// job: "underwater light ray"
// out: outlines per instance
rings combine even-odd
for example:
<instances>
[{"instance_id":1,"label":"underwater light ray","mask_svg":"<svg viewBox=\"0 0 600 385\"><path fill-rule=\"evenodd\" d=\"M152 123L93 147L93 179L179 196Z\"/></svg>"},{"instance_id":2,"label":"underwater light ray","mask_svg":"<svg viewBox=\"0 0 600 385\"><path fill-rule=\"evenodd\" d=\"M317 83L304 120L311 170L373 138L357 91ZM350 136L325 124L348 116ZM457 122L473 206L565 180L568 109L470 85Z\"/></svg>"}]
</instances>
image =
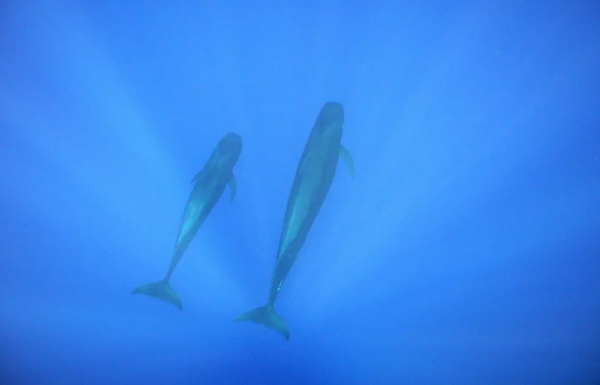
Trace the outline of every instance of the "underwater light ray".
<instances>
[{"instance_id":1,"label":"underwater light ray","mask_svg":"<svg viewBox=\"0 0 600 385\"><path fill-rule=\"evenodd\" d=\"M487 101L478 101L483 112L471 117L472 127L465 136L458 137L452 132L432 131L426 136L414 129L429 126L435 118L427 117L426 106L433 107L441 102L429 97L430 102L425 103L423 97L436 94L433 89L436 81L425 82L420 94L410 105L401 108L400 117L395 118L398 126L407 128L397 131L382 151L375 154L376 160L365 168L372 170L395 170L400 180L404 178L401 173L412 169L422 174L409 173L399 187L394 187L390 175L386 175L384 183L379 182L379 188L366 187L376 185L374 180L381 175L362 175L365 180L361 193L368 194L385 210L387 218L378 215L379 210L370 207L361 213L353 212L356 217L367 218L360 224L366 228L394 229L368 240L363 249L348 247L354 255L364 253L363 260L344 257L344 252L337 253L340 263L347 265L356 264L353 273L343 269L331 268L326 270L332 272L344 271L338 275L349 280L344 284L348 289L352 280L372 274L381 260L374 250L381 249L397 234L403 233L393 222L399 221L406 223L420 211L426 212L425 203L461 179L482 176L481 172L493 165L493 173L500 173L496 181L486 178L467 187L453 204L455 208L466 207L473 198L505 182L510 184L512 174L522 165L531 163L542 153L558 153L566 136L575 137L577 132L565 133L560 126L545 127L543 136L539 132L541 124L537 122L539 116L546 116L546 123L553 119L544 112L560 95L573 94L582 86L580 80L599 59L588 56L569 56L568 60L556 63L544 71L545 79L539 78L535 88L528 88L528 94L523 94L522 79L530 75L538 62L543 61L548 52L539 47L529 53L530 60L504 70L505 80L500 87L495 88ZM446 151L451 158L447 165L429 164L433 149L437 158L441 154L436 148ZM502 106L503 115L499 115L498 106L502 100L510 100L510 95L522 95L520 100ZM462 152L454 153L447 148L449 142L463 140L469 147L455 143ZM553 116L567 116L575 112L569 108L553 112ZM363 203L370 200L364 194L362 202L345 205L354 208L366 208ZM541 30L531 40L549 38ZM383 114L362 121L381 122ZM587 46L579 44L578 48L588 52ZM509 149L518 149L504 159L500 158L509 154ZM423 166L433 168L423 174ZM330 278L322 281L330 283L338 281ZM364 240L364 234L357 234L353 239L360 237ZM433 179L424 179L436 174L440 176ZM360 157L356 162L360 171ZM440 139L434 139L436 134L441 135ZM434 73L432 80L440 77ZM410 106L422 106L414 109Z\"/></svg>"},{"instance_id":2,"label":"underwater light ray","mask_svg":"<svg viewBox=\"0 0 600 385\"><path fill-rule=\"evenodd\" d=\"M124 259L119 255L110 255L104 260L87 260L88 264L100 263L130 269L136 264L155 264L162 269L170 249L173 236L163 236L172 227L164 220L162 226L154 222L165 216L176 219L180 214L181 204L174 204L175 200L164 206L164 199L156 196L167 187L179 186L179 194L173 190L170 195L184 197L189 193L189 178L181 178L173 161L159 142L157 131L139 107L134 94L118 79L117 72L82 16L73 11L56 7L46 10L51 16L40 21L38 13L25 15L31 36L39 46L35 52L49 68L52 76L63 94L70 95L66 100L78 100L66 109L63 101L57 102L57 108L52 109L12 90L3 90L1 97L3 117L11 122L12 136L18 137L20 147L29 149L34 156L45 161L54 174L60 174L65 180L64 186L77 186L77 190L64 191L53 189L61 198L51 206L35 192L45 185L37 177L15 188L21 191L32 191L30 200L37 202L37 209L27 208L30 212L60 228L64 236L72 236L73 232L99 235L104 233L105 241L114 243L116 251L125 236L131 244L125 248L134 250L136 243L144 246ZM216 262L211 266L203 260L199 274L206 282L207 291L230 296L234 304L244 291L229 278L222 265ZM164 228L160 232L165 252L149 252L150 244L137 241L155 237L159 226ZM75 107L89 114L79 114L74 118L67 113ZM61 55L53 56L47 46L61 50ZM43 179L51 183L50 176L44 174ZM85 118L94 120L93 124L86 124ZM190 282L199 280L197 273ZM75 268L82 263L73 261ZM140 221L150 224L142 227ZM22 193L18 200L24 202Z\"/></svg>"},{"instance_id":3,"label":"underwater light ray","mask_svg":"<svg viewBox=\"0 0 600 385\"><path fill-rule=\"evenodd\" d=\"M363 218L358 227L352 219L339 220L351 227L338 236L352 241L344 242L333 252L327 255L332 265L317 271L327 272L319 274L315 280L320 283L319 296L312 298L312 303L324 311L335 302L340 302L339 296L351 295L354 286L360 286L373 278L382 267L391 264L392 255L383 253L403 232L426 239L428 235L415 232L414 223L420 223L418 231L429 233L434 231L434 227L424 225L422 218L426 218L437 227L451 223L462 216L461 210L469 212L475 199L501 185L511 185L512 175L525 164L534 164L539 153L556 153L564 142L560 128L553 127L552 135L548 135L544 140L537 140L538 133L532 129L524 130L516 127L536 127L536 118L546 107L547 102L557 96L561 81L536 91L529 103L520 105L521 114L513 114L504 121L493 123L498 127L515 127L510 129L491 130L474 142L471 137L464 139L471 144L466 147L444 140L437 144L436 158L448 154L451 160L446 164L432 164L433 168L424 172L421 167L426 165L427 153L432 150L431 135L426 138L413 136L416 141L414 151L422 156L411 159L404 156L394 156L397 150L393 144L401 142L401 132L396 135L398 139L389 141L387 151L390 161L378 161L379 166L367 165L367 169L407 170L410 163L422 174L415 174L398 186L389 178L375 190L365 186L376 185L368 179L380 178L380 175L361 175L364 180L360 202L349 203L347 197L339 197L346 207L353 207L352 215L339 211L340 218ZM446 198L441 199L446 206L454 208L434 214L427 206L438 207L434 200L440 199L445 191L453 191L461 180L467 181L466 185L453 192L452 203ZM491 168L496 176L494 180L485 177L485 170ZM371 293L357 297L367 302L375 296ZM508 148L518 148L519 152L513 152L508 156L500 159L499 155L508 155ZM455 151L461 149L457 157ZM405 277L410 272L402 272ZM358 231L359 227L367 231Z\"/></svg>"},{"instance_id":4,"label":"underwater light ray","mask_svg":"<svg viewBox=\"0 0 600 385\"><path fill-rule=\"evenodd\" d=\"M225 243L234 238L229 234L231 228L239 231L238 235L248 242L253 249L227 255L224 251L236 250L229 245L219 248L218 242L213 239L209 241L219 257L214 257L215 265L211 268L204 266L206 277L214 286L224 282L223 290L236 291L235 298L249 297L247 283L240 282L238 277L248 275L246 272L226 272L226 268L242 267L251 271L261 269L261 263L265 260L268 267L259 271L266 273L271 267L273 258L271 250L278 235L273 225L269 223L271 207L265 197L271 188L265 181L263 170L271 167L270 163L262 161L256 154L264 154L274 146L266 132L270 132L273 110L269 108L262 111L256 100L250 100L255 91L251 90L247 79L248 73L254 73L241 48L239 39L249 39L237 35L241 21L226 14L219 14L218 20L211 20L209 39L212 55L204 60L214 61L215 70L220 82L219 88L225 93L219 97L224 101L226 116L224 123L242 136L243 146L240 160L234 169L240 192L233 202L223 199L219 204L228 205L227 214L234 217L219 220L218 234L213 235ZM242 262L219 261L219 258L233 258ZM253 284L263 286L263 282L257 279ZM237 227L240 221L246 225ZM254 278L261 275L250 275ZM222 302L219 307L226 306Z\"/></svg>"},{"instance_id":5,"label":"underwater light ray","mask_svg":"<svg viewBox=\"0 0 600 385\"><path fill-rule=\"evenodd\" d=\"M24 16L38 49L38 54L49 67L61 89L75 100L81 111L89 111L87 118L94 120L94 124L85 124L83 115L74 121L70 121L65 108L55 110L48 118L54 124L40 135L30 135L29 141L35 141L34 147L45 146L49 163L59 165L58 170L67 170L87 194L94 197L120 216L120 225L140 230L139 237L146 238L148 229L144 230L139 226L140 214L147 215L153 210L156 219L156 210L163 211L158 203L152 204L152 210L148 209L150 201L165 200L157 195L168 185L172 195L186 196L189 180L180 176L174 161L159 142L158 132L142 111L130 89L119 79L114 66L83 16L74 11L55 5L41 13L29 13ZM94 148L81 148L79 141L83 134L97 138ZM81 125L81 132L73 136L67 132L77 132L77 125ZM60 51L61 55L52 55L51 47ZM60 127L66 123L72 128L66 131ZM24 132L35 132L41 128L33 126L34 130L20 130ZM59 150L56 143L64 143L63 148ZM31 109L45 110L43 106L37 106ZM113 234L112 238L118 238L120 234Z\"/></svg>"},{"instance_id":6,"label":"underwater light ray","mask_svg":"<svg viewBox=\"0 0 600 385\"><path fill-rule=\"evenodd\" d=\"M385 266L399 265L409 269L412 264L410 255L395 255L387 251L391 245L406 243L409 251L420 244L425 248L430 238L437 239L436 229L445 229L450 226L482 204L481 197L488 191L494 191L494 185L510 184L512 172L518 168L523 159L515 159L504 164L496 164L494 168L500 179L492 180L481 178L481 165L474 167L474 162L469 161L455 165L464 171L443 183L428 184L442 174L423 175L419 178L410 180L413 187L397 191L395 186L388 184L389 191L382 193L363 190L360 201L353 199L354 203L344 200L345 207L354 207L351 213L340 213L339 217L345 228L338 237L348 240L328 249L332 251L325 253L329 262L321 271L315 280L322 283L321 290L322 295L311 299L314 305L324 309L336 302L343 302L342 298L353 295L357 287L361 287L380 273ZM456 188L458 182L463 178L478 178L477 181L470 181L459 194L443 198L444 193ZM358 306L366 304L377 295L372 290L351 300ZM409 271L401 271L397 279L397 283L411 279ZM492 140L489 147L490 155L482 157L490 159L495 147ZM372 199L375 203L371 205L364 204ZM402 263L395 262L394 258L401 258ZM382 195L389 198L377 201ZM476 196L479 203L473 206ZM350 218L362 218L360 222ZM431 212L439 208L439 212Z\"/></svg>"},{"instance_id":7,"label":"underwater light ray","mask_svg":"<svg viewBox=\"0 0 600 385\"><path fill-rule=\"evenodd\" d=\"M0 94L0 111L8 126L13 140L13 144L27 150L13 156L20 158L12 162L8 170L14 170L15 175L19 175L21 169L28 164L26 157L40 157L45 164L45 168L33 171L37 174L35 179L20 179L16 177L6 179L15 183L26 183L18 187L21 192L20 200L26 191L31 191L34 196L36 187L40 179L47 179L46 173L54 174L59 173L69 175L70 179L81 181L79 184L88 186L89 191L103 192L105 188L98 180L92 177L94 166L88 159L83 159L76 146L63 135L60 130L61 123L56 116L44 115L44 109L37 106L30 105L26 99L21 97L16 97L3 90ZM60 218L60 208L53 205L47 205L43 196L38 196L37 204L34 211L39 212L47 211L49 217ZM100 198L106 194L100 192L96 198Z\"/></svg>"},{"instance_id":8,"label":"underwater light ray","mask_svg":"<svg viewBox=\"0 0 600 385\"><path fill-rule=\"evenodd\" d=\"M587 214L582 210L599 190L600 186L597 181L588 180L573 188L567 187L568 193L557 191L539 205L521 213L516 212L498 221L493 230L483 230L480 236L467 238L474 241L464 258L464 239L458 239L448 248L436 247L426 252L442 251L447 255L458 256L458 260L444 265L403 271L414 280L401 286L405 289L399 294L396 284L379 280L372 280L363 286L378 295L370 308L388 308L388 317L377 323L377 332L350 339L349 335L338 336L340 345L361 345L361 352L354 352L349 348L339 350L359 356L364 349L379 349L383 347L397 353L414 349L421 352L438 353L447 349L454 350L467 346L469 350L487 350L503 355L503 361L514 360L503 352L509 350L532 351L562 348L566 351L590 352L590 341L581 336L580 316L587 317L595 312L596 293L584 289L587 284L569 283L573 277L564 277L564 270L582 262L573 260L571 255L552 257L558 250L571 250L571 243L565 243L569 236L589 227L600 211L598 204ZM543 243L527 236L532 224L536 232L545 233ZM345 309L347 317L365 312L361 305ZM590 242L589 234L572 240L572 245L584 245ZM477 300L471 314L463 318L456 312L473 306L472 299ZM359 295L337 298L340 302L355 303ZM563 224L561 217L572 211L579 212L578 216L568 218L568 222ZM550 261L535 260L536 255L551 256ZM431 321L431 317L438 317L446 313L453 321L444 316L442 320ZM579 277L592 281L593 272ZM510 234L502 235L501 228L511 228ZM585 359L576 364L586 367ZM552 272L552 266L559 267L560 271ZM586 330L593 326L588 323L582 327ZM566 292L562 294L561 285L565 285ZM389 335L398 335L394 340ZM493 298L494 304L487 304ZM388 342L382 345L380 339Z\"/></svg>"},{"instance_id":9,"label":"underwater light ray","mask_svg":"<svg viewBox=\"0 0 600 385\"><path fill-rule=\"evenodd\" d=\"M96 136L109 135L111 142L116 142L124 153L128 154L131 166L141 170L148 169L163 177L174 174L175 164L160 141L160 128L155 127L139 102L145 100L119 76L118 65L113 61L92 27L82 14L70 9L55 5L50 9L45 10L42 15L29 15L30 30L34 31L37 47L47 61L49 60L57 84L63 84L63 88L71 94L73 100L79 100L82 109L89 111L92 118L101 120L96 124L102 128ZM62 53L53 57L50 47ZM177 181L171 179L169 185ZM54 16L48 18L46 14Z\"/></svg>"}]
</instances>

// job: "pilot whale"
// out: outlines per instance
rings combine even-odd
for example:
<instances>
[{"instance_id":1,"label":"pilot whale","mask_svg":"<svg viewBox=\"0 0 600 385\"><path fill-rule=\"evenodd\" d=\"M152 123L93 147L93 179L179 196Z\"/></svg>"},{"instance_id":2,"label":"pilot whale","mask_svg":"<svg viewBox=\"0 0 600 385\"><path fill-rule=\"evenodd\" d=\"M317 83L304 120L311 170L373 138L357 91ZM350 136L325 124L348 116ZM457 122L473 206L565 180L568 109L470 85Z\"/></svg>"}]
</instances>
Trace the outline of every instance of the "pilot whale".
<instances>
[{"instance_id":1,"label":"pilot whale","mask_svg":"<svg viewBox=\"0 0 600 385\"><path fill-rule=\"evenodd\" d=\"M219 142L201 171L191 180L194 185L184 210L171 259L170 265L164 278L160 281L143 285L133 290L133 294L139 293L151 296L173 304L181 310L182 306L179 297L170 285L169 281L174 270L188 246L219 199L228 184L231 191L231 201L236 195L236 181L232 171L241 153L242 145L241 137L234 133L228 133Z\"/></svg>"},{"instance_id":2,"label":"pilot whale","mask_svg":"<svg viewBox=\"0 0 600 385\"><path fill-rule=\"evenodd\" d=\"M233 320L238 321L251 321L258 324L262 324L279 332L288 340L290 335L287 326L283 320L275 311L273 306L284 281L296 259L305 241L311 227L324 201L332 183L340 156L346 162L353 177L354 171L353 162L349 152L340 144L344 123L344 111L341 104L334 102L326 102L322 108L313 127L298 165L290 194L288 200L275 265L273 269L267 304L241 314Z\"/></svg>"}]
</instances>

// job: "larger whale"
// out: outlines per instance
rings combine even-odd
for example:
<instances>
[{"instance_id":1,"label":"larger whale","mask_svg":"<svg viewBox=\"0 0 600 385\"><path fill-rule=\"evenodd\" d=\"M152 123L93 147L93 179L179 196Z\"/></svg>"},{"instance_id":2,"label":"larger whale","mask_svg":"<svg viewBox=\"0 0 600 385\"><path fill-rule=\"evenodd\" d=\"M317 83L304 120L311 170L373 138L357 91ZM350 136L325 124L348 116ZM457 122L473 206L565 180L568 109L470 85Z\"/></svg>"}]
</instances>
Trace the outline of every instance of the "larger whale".
<instances>
[{"instance_id":1,"label":"larger whale","mask_svg":"<svg viewBox=\"0 0 600 385\"><path fill-rule=\"evenodd\" d=\"M275 264L273 269L267 304L241 314L234 321L251 321L255 323L264 325L279 332L288 340L290 335L287 326L283 320L275 311L273 306L280 290L305 241L311 227L324 201L332 183L340 156L348 165L353 176L353 161L348 151L341 145L341 141L344 124L344 111L341 104L334 102L327 102L323 106L310 134L297 168L291 191L289 196Z\"/></svg>"},{"instance_id":2,"label":"larger whale","mask_svg":"<svg viewBox=\"0 0 600 385\"><path fill-rule=\"evenodd\" d=\"M236 192L236 181L232 171L241 153L242 145L241 137L235 133L228 133L219 142L201 171L191 180L195 184L185 207L172 255L170 265L164 278L160 281L143 285L133 290L133 294L139 293L151 296L173 304L181 310L182 306L180 299L169 283L173 271L192 240L228 185L231 190L231 201L234 197Z\"/></svg>"}]
</instances>

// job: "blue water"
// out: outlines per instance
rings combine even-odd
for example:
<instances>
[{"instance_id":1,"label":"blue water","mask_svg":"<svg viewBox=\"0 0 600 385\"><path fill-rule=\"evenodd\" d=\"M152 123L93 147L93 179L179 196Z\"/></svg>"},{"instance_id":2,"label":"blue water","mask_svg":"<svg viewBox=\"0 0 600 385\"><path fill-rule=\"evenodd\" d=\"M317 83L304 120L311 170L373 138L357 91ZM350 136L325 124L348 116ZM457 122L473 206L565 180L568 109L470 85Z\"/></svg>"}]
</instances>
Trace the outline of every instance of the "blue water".
<instances>
[{"instance_id":1,"label":"blue water","mask_svg":"<svg viewBox=\"0 0 600 385\"><path fill-rule=\"evenodd\" d=\"M0 12L0 384L597 384L600 380L600 8L596 1L404 1L233 1L131 2L115 1L2 1ZM352 179L341 161L327 198L275 305L291 331L290 341L261 325L232 322L236 314L265 303L288 196L298 161L321 106L330 99L344 104L346 118L342 143L353 156L357 174ZM239 189L232 203L226 190L184 256L170 281L184 303L182 311L163 301L130 293L134 287L164 277L192 180L223 135L232 130L243 137L243 151L234 171Z\"/></svg>"}]
</instances>

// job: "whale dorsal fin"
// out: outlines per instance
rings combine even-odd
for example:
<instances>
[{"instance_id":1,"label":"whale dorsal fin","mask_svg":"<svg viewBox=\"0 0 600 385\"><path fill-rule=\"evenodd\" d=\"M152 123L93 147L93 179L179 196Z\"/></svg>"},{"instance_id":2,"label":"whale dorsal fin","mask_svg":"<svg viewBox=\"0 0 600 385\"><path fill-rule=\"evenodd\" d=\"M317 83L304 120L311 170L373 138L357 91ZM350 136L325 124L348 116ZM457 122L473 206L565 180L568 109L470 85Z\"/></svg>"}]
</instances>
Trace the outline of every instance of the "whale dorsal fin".
<instances>
[{"instance_id":1,"label":"whale dorsal fin","mask_svg":"<svg viewBox=\"0 0 600 385\"><path fill-rule=\"evenodd\" d=\"M231 200L232 202L236 194L237 184L236 185L236 180L233 173L232 172L228 181L228 184L231 191Z\"/></svg>"},{"instance_id":2,"label":"whale dorsal fin","mask_svg":"<svg viewBox=\"0 0 600 385\"><path fill-rule=\"evenodd\" d=\"M350 174L353 179L354 176L354 163L351 155L348 150L344 147L340 145L340 149L339 153L340 157L347 165Z\"/></svg>"}]
</instances>

